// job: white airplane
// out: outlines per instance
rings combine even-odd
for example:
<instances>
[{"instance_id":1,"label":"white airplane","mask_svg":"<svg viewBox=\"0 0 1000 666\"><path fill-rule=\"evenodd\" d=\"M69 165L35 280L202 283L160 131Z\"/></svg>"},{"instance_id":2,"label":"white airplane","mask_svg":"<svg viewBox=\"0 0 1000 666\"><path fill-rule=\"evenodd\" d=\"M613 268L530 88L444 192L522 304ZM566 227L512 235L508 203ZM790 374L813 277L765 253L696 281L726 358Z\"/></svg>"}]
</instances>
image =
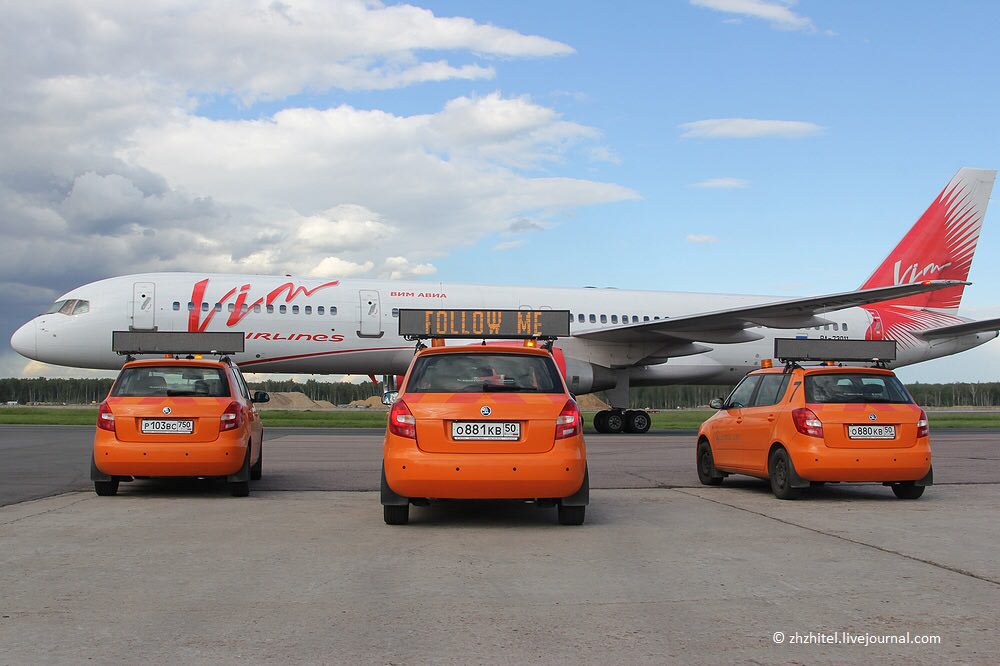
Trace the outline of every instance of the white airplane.
<instances>
[{"instance_id":1,"label":"white airplane","mask_svg":"<svg viewBox=\"0 0 1000 666\"><path fill-rule=\"evenodd\" d=\"M52 364L101 369L120 369L123 359L110 349L113 330L238 331L245 334L245 351L233 358L247 372L397 375L404 372L413 356L413 344L398 336L397 319L400 308L569 309L572 335L557 342L569 386L577 394L604 390L614 408L598 420L602 430L644 432L650 421L644 411L627 410L629 386L733 383L773 354L774 338L896 339L899 355L892 368L969 350L998 336L1000 320L974 321L956 316L997 171L962 168L890 254L858 290L799 299L679 292L628 291L609 288L537 288L372 280L332 280L271 276L172 272L129 275L90 283L64 294L46 312L20 327L11 338L11 346L24 357Z\"/></svg>"}]
</instances>

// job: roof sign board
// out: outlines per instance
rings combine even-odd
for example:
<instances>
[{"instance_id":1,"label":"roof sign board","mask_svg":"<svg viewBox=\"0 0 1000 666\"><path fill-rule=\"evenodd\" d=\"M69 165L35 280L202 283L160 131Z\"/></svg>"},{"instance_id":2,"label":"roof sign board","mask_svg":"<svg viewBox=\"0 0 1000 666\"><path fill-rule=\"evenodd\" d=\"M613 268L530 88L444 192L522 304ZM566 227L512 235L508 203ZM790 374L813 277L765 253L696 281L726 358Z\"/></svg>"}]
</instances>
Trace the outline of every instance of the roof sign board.
<instances>
[{"instance_id":1,"label":"roof sign board","mask_svg":"<svg viewBox=\"0 0 1000 666\"><path fill-rule=\"evenodd\" d=\"M404 337L425 338L523 339L564 337L569 335L570 313L564 310L507 310L485 309L399 309L399 334Z\"/></svg>"},{"instance_id":2,"label":"roof sign board","mask_svg":"<svg viewBox=\"0 0 1000 666\"><path fill-rule=\"evenodd\" d=\"M112 348L115 353L132 355L149 354L231 354L243 352L245 347L244 333L240 332L172 332L150 331L112 331Z\"/></svg>"},{"instance_id":3,"label":"roof sign board","mask_svg":"<svg viewBox=\"0 0 1000 666\"><path fill-rule=\"evenodd\" d=\"M835 340L813 339L780 339L775 339L774 357L783 361L832 361L853 362L892 361L896 359L896 340Z\"/></svg>"}]
</instances>

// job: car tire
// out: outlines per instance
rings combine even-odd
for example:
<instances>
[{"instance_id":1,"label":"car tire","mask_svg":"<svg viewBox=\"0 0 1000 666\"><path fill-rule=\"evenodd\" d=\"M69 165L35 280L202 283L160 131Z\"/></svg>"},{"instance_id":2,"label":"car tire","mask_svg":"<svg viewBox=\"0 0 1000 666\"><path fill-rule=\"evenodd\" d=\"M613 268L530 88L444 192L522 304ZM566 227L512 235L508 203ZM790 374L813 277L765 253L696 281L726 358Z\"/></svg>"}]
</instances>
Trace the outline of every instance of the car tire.
<instances>
[{"instance_id":1,"label":"car tire","mask_svg":"<svg viewBox=\"0 0 1000 666\"><path fill-rule=\"evenodd\" d=\"M925 487L916 485L911 482L907 482L905 483L894 483L891 487L893 492L897 498L908 500L918 499L923 494Z\"/></svg>"},{"instance_id":2,"label":"car tire","mask_svg":"<svg viewBox=\"0 0 1000 666\"><path fill-rule=\"evenodd\" d=\"M792 500L798 498L801 493L800 489L791 486L794 470L790 457L785 449L779 447L773 451L769 458L768 465L768 475L771 489L776 498L784 500Z\"/></svg>"},{"instance_id":3,"label":"car tire","mask_svg":"<svg viewBox=\"0 0 1000 666\"><path fill-rule=\"evenodd\" d=\"M238 477L244 480L227 481L227 484L229 488L231 496L236 497L245 497L249 495L250 489L249 485L250 473L250 457L252 453L252 448L248 442L242 470Z\"/></svg>"},{"instance_id":4,"label":"car tire","mask_svg":"<svg viewBox=\"0 0 1000 666\"><path fill-rule=\"evenodd\" d=\"M263 447L261 442L259 454L257 461L251 466L250 471L250 479L254 481L260 480L262 477L262 467Z\"/></svg>"},{"instance_id":5,"label":"car tire","mask_svg":"<svg viewBox=\"0 0 1000 666\"><path fill-rule=\"evenodd\" d=\"M383 512L384 522L388 525L404 525L408 524L409 514L409 504L404 505L383 505Z\"/></svg>"},{"instance_id":6,"label":"car tire","mask_svg":"<svg viewBox=\"0 0 1000 666\"><path fill-rule=\"evenodd\" d=\"M605 432L609 434L619 434L624 430L625 420L623 413L619 411L609 410L605 419Z\"/></svg>"},{"instance_id":7,"label":"car tire","mask_svg":"<svg viewBox=\"0 0 1000 666\"><path fill-rule=\"evenodd\" d=\"M640 410L630 410L625 412L624 431L628 433L639 434L646 433L650 428L651 424L651 420L647 412Z\"/></svg>"},{"instance_id":8,"label":"car tire","mask_svg":"<svg viewBox=\"0 0 1000 666\"><path fill-rule=\"evenodd\" d=\"M607 417L609 412L606 410L601 410L596 413L593 420L593 426L598 433L607 433Z\"/></svg>"},{"instance_id":9,"label":"car tire","mask_svg":"<svg viewBox=\"0 0 1000 666\"><path fill-rule=\"evenodd\" d=\"M116 478L109 481L95 481L94 484L95 493L99 496L113 496L117 494L119 487L119 480Z\"/></svg>"},{"instance_id":10,"label":"car tire","mask_svg":"<svg viewBox=\"0 0 1000 666\"><path fill-rule=\"evenodd\" d=\"M586 511L586 506L565 506L561 504L557 507L558 517L558 523L561 525L569 525L578 526L584 523Z\"/></svg>"},{"instance_id":11,"label":"car tire","mask_svg":"<svg viewBox=\"0 0 1000 666\"><path fill-rule=\"evenodd\" d=\"M714 459L709 442L703 439L698 443L697 450L697 471L699 480L703 485L714 486L718 486L722 484L723 478L714 465Z\"/></svg>"}]
</instances>

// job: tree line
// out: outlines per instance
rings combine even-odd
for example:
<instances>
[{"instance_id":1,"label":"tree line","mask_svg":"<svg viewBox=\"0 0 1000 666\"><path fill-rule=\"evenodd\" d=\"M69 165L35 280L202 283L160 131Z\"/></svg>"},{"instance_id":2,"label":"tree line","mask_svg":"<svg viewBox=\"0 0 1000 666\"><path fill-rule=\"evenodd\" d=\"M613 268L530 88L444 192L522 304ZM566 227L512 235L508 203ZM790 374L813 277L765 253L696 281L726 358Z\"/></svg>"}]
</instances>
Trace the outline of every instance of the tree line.
<instances>
[{"instance_id":1,"label":"tree line","mask_svg":"<svg viewBox=\"0 0 1000 666\"><path fill-rule=\"evenodd\" d=\"M46 403L51 404L87 404L99 402L107 397L113 379L31 379L9 378L0 380L0 403L13 402L20 404ZM949 407L958 406L991 407L1000 406L1000 382L989 383L909 384L908 389L918 404L930 407ZM272 392L300 392L314 400L324 400L340 405L382 394L382 385L378 383L323 382L310 379L303 383L293 380L255 382L249 383L250 389ZM633 388L631 394L632 406L659 409L690 408L704 406L713 398L726 396L732 387L728 385L673 385L669 386Z\"/></svg>"}]
</instances>

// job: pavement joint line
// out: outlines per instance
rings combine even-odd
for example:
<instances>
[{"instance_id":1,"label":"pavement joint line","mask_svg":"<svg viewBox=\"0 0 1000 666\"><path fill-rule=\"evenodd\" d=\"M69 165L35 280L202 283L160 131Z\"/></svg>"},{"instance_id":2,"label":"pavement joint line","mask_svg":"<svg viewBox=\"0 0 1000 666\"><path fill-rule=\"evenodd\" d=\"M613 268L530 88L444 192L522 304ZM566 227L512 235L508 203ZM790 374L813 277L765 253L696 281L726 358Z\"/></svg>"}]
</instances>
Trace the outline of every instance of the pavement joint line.
<instances>
[{"instance_id":1,"label":"pavement joint line","mask_svg":"<svg viewBox=\"0 0 1000 666\"><path fill-rule=\"evenodd\" d=\"M95 498L91 496L85 496L73 502L30 514L5 522L0 523L0 527L11 525L26 519L44 515L64 509ZM82 493L87 491L77 491L58 494L8 505L2 508L11 507L29 503Z\"/></svg>"},{"instance_id":2,"label":"pavement joint line","mask_svg":"<svg viewBox=\"0 0 1000 666\"><path fill-rule=\"evenodd\" d=\"M991 584L1000 587L1000 581L959 568L904 553L887 548L857 540L846 536L824 531L788 520L719 500L705 497L694 493L688 492L681 488L675 488L675 492L739 510L790 526L833 538L888 554L897 556Z\"/></svg>"}]
</instances>

